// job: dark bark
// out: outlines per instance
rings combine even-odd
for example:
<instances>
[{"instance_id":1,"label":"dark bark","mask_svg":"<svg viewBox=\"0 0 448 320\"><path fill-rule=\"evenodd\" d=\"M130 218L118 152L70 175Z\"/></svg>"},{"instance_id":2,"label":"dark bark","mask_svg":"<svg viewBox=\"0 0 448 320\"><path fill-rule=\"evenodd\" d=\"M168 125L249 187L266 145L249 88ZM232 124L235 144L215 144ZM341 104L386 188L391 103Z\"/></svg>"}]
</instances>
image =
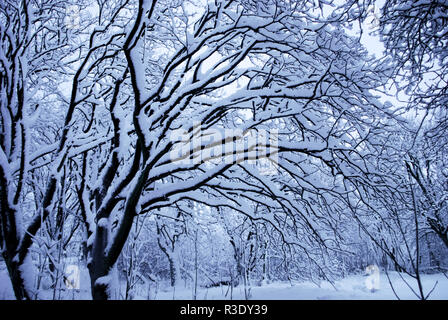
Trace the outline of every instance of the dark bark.
<instances>
[{"instance_id":1,"label":"dark bark","mask_svg":"<svg viewBox=\"0 0 448 320\"><path fill-rule=\"evenodd\" d=\"M107 290L107 286L103 284L97 284L96 281L102 277L107 276L110 268L107 264L105 253L105 249L107 244L107 229L103 226L97 226L95 240L92 249L91 262L88 267L91 281L91 288L92 298L95 300L105 300L109 299Z\"/></svg>"},{"instance_id":2,"label":"dark bark","mask_svg":"<svg viewBox=\"0 0 448 320\"><path fill-rule=\"evenodd\" d=\"M15 210L10 207L8 202L7 185L2 165L0 168L0 215L1 233L3 241L0 245L5 247L0 248L3 250L2 255L5 261L11 281L15 296L19 300L29 300L30 296L25 287L23 276L19 268L23 261L23 259L18 259L19 239L15 220L16 214Z\"/></svg>"},{"instance_id":3,"label":"dark bark","mask_svg":"<svg viewBox=\"0 0 448 320\"><path fill-rule=\"evenodd\" d=\"M16 261L14 261L6 254L3 255L11 281L14 293L17 300L29 300L31 299L29 294L25 288L25 281L22 274L20 270L20 264Z\"/></svg>"},{"instance_id":4,"label":"dark bark","mask_svg":"<svg viewBox=\"0 0 448 320\"><path fill-rule=\"evenodd\" d=\"M159 247L166 256L168 260L169 264L170 276L170 283L171 287L174 287L175 286L177 281L176 276L176 268L174 260L172 256L172 253L169 252L167 248L163 246L160 240L160 238L158 238L158 243Z\"/></svg>"}]
</instances>

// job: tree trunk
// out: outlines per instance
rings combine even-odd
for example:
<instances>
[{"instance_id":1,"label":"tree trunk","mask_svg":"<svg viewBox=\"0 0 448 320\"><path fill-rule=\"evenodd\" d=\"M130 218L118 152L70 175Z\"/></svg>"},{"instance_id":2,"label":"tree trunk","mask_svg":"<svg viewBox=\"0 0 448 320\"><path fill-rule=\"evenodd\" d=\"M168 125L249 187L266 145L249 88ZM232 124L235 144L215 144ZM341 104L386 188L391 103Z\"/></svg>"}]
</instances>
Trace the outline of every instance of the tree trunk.
<instances>
[{"instance_id":1,"label":"tree trunk","mask_svg":"<svg viewBox=\"0 0 448 320\"><path fill-rule=\"evenodd\" d=\"M175 252L173 248L170 252L170 250L163 246L160 240L161 239L158 239L158 243L159 247L163 253L164 253L167 258L169 262L170 276L170 283L171 287L175 287L178 282L180 272L179 271L179 267L175 256Z\"/></svg>"},{"instance_id":2,"label":"tree trunk","mask_svg":"<svg viewBox=\"0 0 448 320\"><path fill-rule=\"evenodd\" d=\"M25 287L25 281L20 270L20 265L17 261L13 261L5 253L3 256L6 264L11 281L14 293L17 300L31 300L30 296Z\"/></svg>"},{"instance_id":3,"label":"tree trunk","mask_svg":"<svg viewBox=\"0 0 448 320\"><path fill-rule=\"evenodd\" d=\"M174 287L177 283L177 272L174 260L170 257L168 257L169 261L170 273L170 283L171 287Z\"/></svg>"},{"instance_id":4,"label":"tree trunk","mask_svg":"<svg viewBox=\"0 0 448 320\"><path fill-rule=\"evenodd\" d=\"M102 226L97 226L95 241L93 245L92 252L91 261L89 264L89 271L91 282L91 291L93 300L110 300L108 286L107 282L103 282L97 283L98 279L108 276L110 271L106 261L105 250L107 242L107 230Z\"/></svg>"}]
</instances>

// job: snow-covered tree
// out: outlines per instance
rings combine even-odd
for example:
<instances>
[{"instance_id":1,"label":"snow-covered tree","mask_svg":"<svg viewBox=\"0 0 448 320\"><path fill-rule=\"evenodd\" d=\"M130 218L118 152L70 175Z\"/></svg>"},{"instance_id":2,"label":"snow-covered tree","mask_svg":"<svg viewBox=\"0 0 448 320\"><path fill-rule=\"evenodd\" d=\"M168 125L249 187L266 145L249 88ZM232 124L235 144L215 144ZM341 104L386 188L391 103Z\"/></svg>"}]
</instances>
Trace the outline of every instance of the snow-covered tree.
<instances>
[{"instance_id":1,"label":"snow-covered tree","mask_svg":"<svg viewBox=\"0 0 448 320\"><path fill-rule=\"evenodd\" d=\"M406 218L416 210L405 203L410 197L404 181L413 177L417 195L441 203L445 200L442 185L436 190L431 182L434 175L444 175L442 160L429 169L420 153L408 153L396 136L405 120L397 118L391 105L381 103L375 94L398 69L388 61L374 59L361 45L358 37L349 36L346 31L356 22L363 22L371 1L350 1L338 4L332 1L172 0L87 0L77 3L52 0L23 0L14 5L9 2L0 5L1 39L0 200L1 248L18 299L32 298L32 247L48 258L48 270L59 270L65 256L73 255L79 239L84 246L93 299L112 299L116 274L126 277L125 299L133 296L136 282L156 281L141 258L152 262L150 255L163 257L173 288L187 278L197 286L206 282L210 285L244 283L248 298L251 286L273 277L290 280L308 278L317 281L330 278L350 264L340 262L362 250L353 245L373 244L354 235L359 223L381 228L396 202ZM224 258L204 249L215 236L219 240L215 246L224 253L227 269L212 270ZM397 36L383 26L382 32L388 44ZM384 25L389 21L387 10L400 7L394 3L384 12ZM436 42L434 52L444 61ZM404 52L393 51L398 61ZM392 238L387 248L395 247ZM428 193L421 187L431 185Z\"/></svg>"}]
</instances>

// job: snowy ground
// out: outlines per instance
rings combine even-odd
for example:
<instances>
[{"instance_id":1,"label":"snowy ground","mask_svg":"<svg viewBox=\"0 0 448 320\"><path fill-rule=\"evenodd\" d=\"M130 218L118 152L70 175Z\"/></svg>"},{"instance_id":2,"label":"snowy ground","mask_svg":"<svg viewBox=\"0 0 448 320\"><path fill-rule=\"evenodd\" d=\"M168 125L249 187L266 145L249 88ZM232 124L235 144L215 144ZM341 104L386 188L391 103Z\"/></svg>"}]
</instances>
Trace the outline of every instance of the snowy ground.
<instances>
[{"instance_id":1,"label":"snowy ground","mask_svg":"<svg viewBox=\"0 0 448 320\"><path fill-rule=\"evenodd\" d=\"M251 288L251 299L282 300L349 300L354 299L358 300L375 299L397 299L392 290L385 274L381 274L379 290L372 292L368 290L365 284L366 277L361 275L351 276L336 282L334 287L326 281L319 286L311 282L293 283L294 284L277 282L257 287ZM438 282L429 299L448 300L448 280L443 274L423 275L423 284L424 292L427 293L433 288L436 282ZM401 278L398 273L390 273L389 276L396 292L400 299L417 299L412 291ZM202 289L198 293L198 299L230 299L230 293L227 287ZM174 295L176 299L192 299L192 289L177 289ZM155 299L173 299L173 290L158 292ZM234 289L232 299L244 299L244 288L239 287ZM405 278L415 291L417 289L416 282Z\"/></svg>"},{"instance_id":2,"label":"snowy ground","mask_svg":"<svg viewBox=\"0 0 448 320\"><path fill-rule=\"evenodd\" d=\"M353 275L336 282L333 287L330 283L326 282L321 283L320 287L310 282L292 283L286 282L277 282L251 288L251 299L270 300L348 300L397 299L385 274L381 273L380 277L379 290L372 292L365 285L366 277L362 275ZM153 286L149 291L142 288L138 291L146 291L144 296L136 296L135 299L160 299L164 300L179 299L189 300L193 298L193 292L191 288L180 287L175 289L160 289ZM426 294L437 284L429 299L448 300L448 278L442 274L434 274L432 275L423 275L423 287ZM207 289L198 287L197 300L228 299L243 300L245 296L243 287L234 288L232 294L227 286ZM400 299L416 299L415 295L396 271L388 274L395 290ZM63 291L61 298L70 299L90 299L86 277L81 277L81 290L71 290ZM5 270L0 270L0 299L14 299L10 282ZM43 290L40 294L40 299L52 299L52 292ZM406 276L403 276L411 287L417 291L417 286L415 281Z\"/></svg>"}]
</instances>

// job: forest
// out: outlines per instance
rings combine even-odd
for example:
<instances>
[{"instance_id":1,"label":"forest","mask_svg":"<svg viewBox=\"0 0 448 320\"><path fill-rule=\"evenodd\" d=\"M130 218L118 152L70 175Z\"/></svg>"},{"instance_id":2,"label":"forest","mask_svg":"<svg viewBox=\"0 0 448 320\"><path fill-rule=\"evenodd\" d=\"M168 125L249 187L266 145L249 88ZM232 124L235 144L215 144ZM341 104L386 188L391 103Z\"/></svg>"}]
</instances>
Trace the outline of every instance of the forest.
<instances>
[{"instance_id":1,"label":"forest","mask_svg":"<svg viewBox=\"0 0 448 320\"><path fill-rule=\"evenodd\" d=\"M96 300L168 299L270 299L278 286L301 288L307 284L328 290L341 289L341 281L353 281L352 289L372 298L448 299L448 0L1 0L0 13L0 299L35 300L91 299ZM296 294L278 294L278 298L301 299Z\"/></svg>"}]
</instances>

